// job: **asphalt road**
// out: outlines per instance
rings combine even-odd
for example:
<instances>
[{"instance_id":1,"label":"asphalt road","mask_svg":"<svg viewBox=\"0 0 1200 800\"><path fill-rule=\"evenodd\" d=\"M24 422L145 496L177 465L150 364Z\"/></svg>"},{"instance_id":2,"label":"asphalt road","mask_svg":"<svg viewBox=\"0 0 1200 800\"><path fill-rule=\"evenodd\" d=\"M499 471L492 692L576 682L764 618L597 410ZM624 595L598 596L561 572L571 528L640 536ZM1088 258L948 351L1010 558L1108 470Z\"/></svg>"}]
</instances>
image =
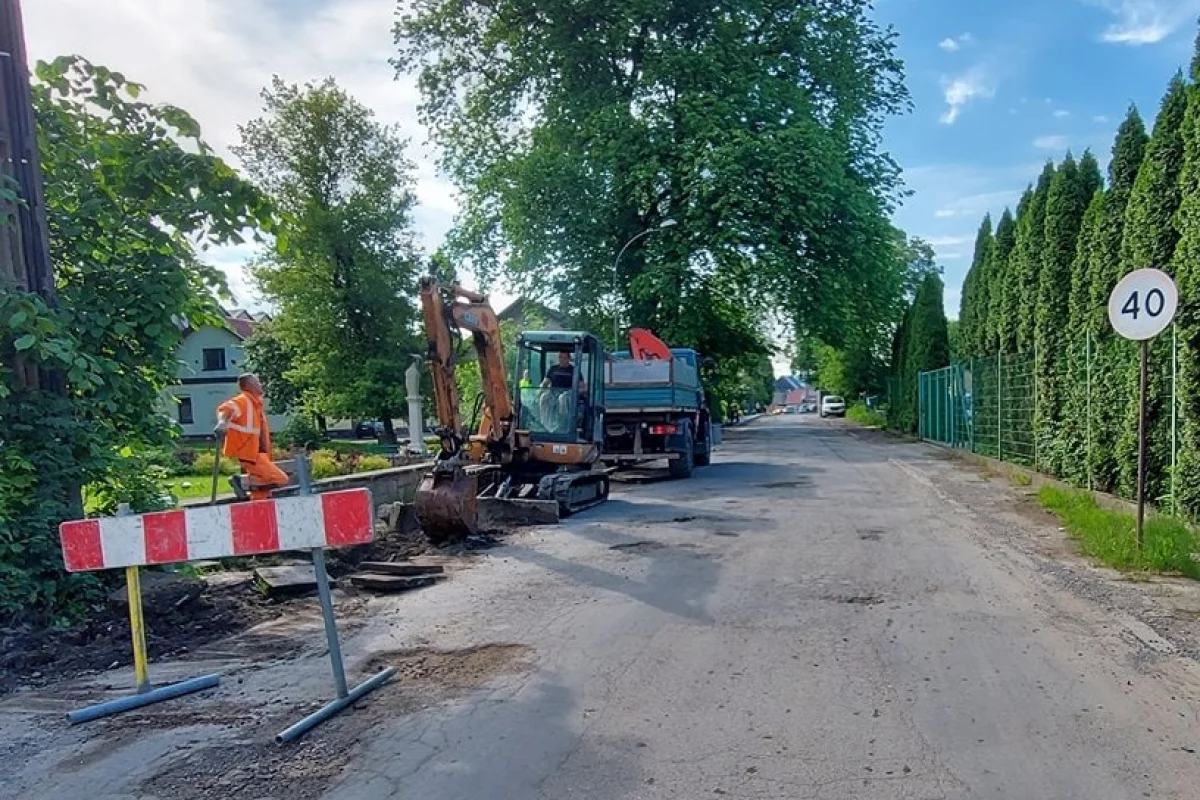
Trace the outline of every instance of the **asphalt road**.
<instances>
[{"instance_id":1,"label":"asphalt road","mask_svg":"<svg viewBox=\"0 0 1200 800\"><path fill-rule=\"evenodd\" d=\"M1071 556L1061 533L1005 480L983 476L934 450L806 415L762 419L730 432L714 463L690 480L623 483L609 503L554 526L519 533L437 586L413 594L375 599L344 621L344 648L353 680L385 664L401 664L399 678L294 745L276 746L271 736L331 696L318 622L311 616L153 667L160 682L220 670L221 688L86 726L67 727L60 713L128 685L130 676L109 674L0 702L0 796L119 800L219 798L486 800L784 798L800 800L1200 798L1200 677L1195 613L1161 611L1167 593L1200 612L1195 583L1124 584ZM298 658L277 644L312 642Z\"/></svg>"},{"instance_id":2,"label":"asphalt road","mask_svg":"<svg viewBox=\"0 0 1200 800\"><path fill-rule=\"evenodd\" d=\"M326 795L332 798L740 798L886 799L985 798L1080 800L1200 797L1194 662L1172 670L1148 668L1144 645L1102 609L1054 586L1023 555L989 534L986 516L950 497L929 476L946 466L927 448L851 433L843 423L796 416L761 420L731 435L715 464L691 480L627 485L610 503L550 531L519 537L504 554L515 574L497 582L482 573L464 599L441 607L456 622L440 634L461 642L509 642L533 647L529 669L459 701L399 719L373 733L370 745Z\"/></svg>"}]
</instances>

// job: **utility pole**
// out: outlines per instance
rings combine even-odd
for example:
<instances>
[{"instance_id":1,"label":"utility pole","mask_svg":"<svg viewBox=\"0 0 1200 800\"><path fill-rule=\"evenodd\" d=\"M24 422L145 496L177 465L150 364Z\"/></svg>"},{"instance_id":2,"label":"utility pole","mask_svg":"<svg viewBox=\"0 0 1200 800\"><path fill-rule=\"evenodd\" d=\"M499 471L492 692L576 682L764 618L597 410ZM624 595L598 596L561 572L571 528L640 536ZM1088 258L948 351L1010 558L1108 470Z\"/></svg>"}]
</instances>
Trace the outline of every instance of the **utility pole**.
<instances>
[{"instance_id":1,"label":"utility pole","mask_svg":"<svg viewBox=\"0 0 1200 800\"><path fill-rule=\"evenodd\" d=\"M7 189L17 194L22 202L12 203L0 197L0 211L6 222L0 225L0 283L22 291L36 293L50 306L55 302L54 275L50 259L44 197L22 20L19 0L0 0L0 189ZM66 393L63 375L41 372L17 360L15 372L22 388L47 390L61 394Z\"/></svg>"}]
</instances>

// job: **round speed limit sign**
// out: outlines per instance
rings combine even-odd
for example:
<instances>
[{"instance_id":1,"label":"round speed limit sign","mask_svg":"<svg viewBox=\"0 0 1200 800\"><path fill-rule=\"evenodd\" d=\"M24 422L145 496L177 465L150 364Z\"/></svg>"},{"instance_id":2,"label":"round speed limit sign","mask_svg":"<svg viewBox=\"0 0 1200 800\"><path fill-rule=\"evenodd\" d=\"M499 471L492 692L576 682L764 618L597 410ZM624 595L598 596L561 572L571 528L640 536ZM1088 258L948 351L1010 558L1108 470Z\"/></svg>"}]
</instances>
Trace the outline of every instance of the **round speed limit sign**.
<instances>
[{"instance_id":1,"label":"round speed limit sign","mask_svg":"<svg viewBox=\"0 0 1200 800\"><path fill-rule=\"evenodd\" d=\"M1177 288L1169 275L1157 269L1141 269L1128 274L1120 281L1111 294L1108 306L1108 317L1116 332L1127 339L1142 341L1152 338L1161 332L1170 324L1176 313L1178 302Z\"/></svg>"}]
</instances>

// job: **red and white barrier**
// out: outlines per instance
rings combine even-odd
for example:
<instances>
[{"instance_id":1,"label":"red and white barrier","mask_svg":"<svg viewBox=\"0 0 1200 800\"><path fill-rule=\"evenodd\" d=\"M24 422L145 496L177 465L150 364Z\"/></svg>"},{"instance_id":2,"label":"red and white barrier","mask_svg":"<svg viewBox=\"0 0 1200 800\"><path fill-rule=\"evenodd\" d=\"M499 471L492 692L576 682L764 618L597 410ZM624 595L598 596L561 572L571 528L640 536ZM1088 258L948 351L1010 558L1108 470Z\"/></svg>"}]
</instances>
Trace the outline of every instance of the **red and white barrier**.
<instances>
[{"instance_id":1,"label":"red and white barrier","mask_svg":"<svg viewBox=\"0 0 1200 800\"><path fill-rule=\"evenodd\" d=\"M64 522L59 528L66 570L74 572L171 563L295 550L364 544L373 541L373 512L370 491L364 488L327 493L115 517Z\"/></svg>"}]
</instances>

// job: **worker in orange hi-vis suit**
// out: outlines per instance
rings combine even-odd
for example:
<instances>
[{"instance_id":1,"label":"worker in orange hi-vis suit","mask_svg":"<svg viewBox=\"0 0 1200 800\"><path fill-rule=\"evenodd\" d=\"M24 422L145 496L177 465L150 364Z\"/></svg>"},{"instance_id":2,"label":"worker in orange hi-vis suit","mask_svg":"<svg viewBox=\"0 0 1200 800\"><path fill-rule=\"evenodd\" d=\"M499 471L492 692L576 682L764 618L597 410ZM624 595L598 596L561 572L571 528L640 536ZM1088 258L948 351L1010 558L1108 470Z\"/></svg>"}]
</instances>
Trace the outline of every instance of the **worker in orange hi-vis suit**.
<instances>
[{"instance_id":1,"label":"worker in orange hi-vis suit","mask_svg":"<svg viewBox=\"0 0 1200 800\"><path fill-rule=\"evenodd\" d=\"M257 375L247 373L238 377L239 394L221 404L217 410L218 421L214 431L218 436L224 435L223 455L239 460L244 475L231 479L240 496L248 490L251 500L269 499L272 489L281 488L289 483L288 475L271 460L270 432L263 406L263 389Z\"/></svg>"}]
</instances>

